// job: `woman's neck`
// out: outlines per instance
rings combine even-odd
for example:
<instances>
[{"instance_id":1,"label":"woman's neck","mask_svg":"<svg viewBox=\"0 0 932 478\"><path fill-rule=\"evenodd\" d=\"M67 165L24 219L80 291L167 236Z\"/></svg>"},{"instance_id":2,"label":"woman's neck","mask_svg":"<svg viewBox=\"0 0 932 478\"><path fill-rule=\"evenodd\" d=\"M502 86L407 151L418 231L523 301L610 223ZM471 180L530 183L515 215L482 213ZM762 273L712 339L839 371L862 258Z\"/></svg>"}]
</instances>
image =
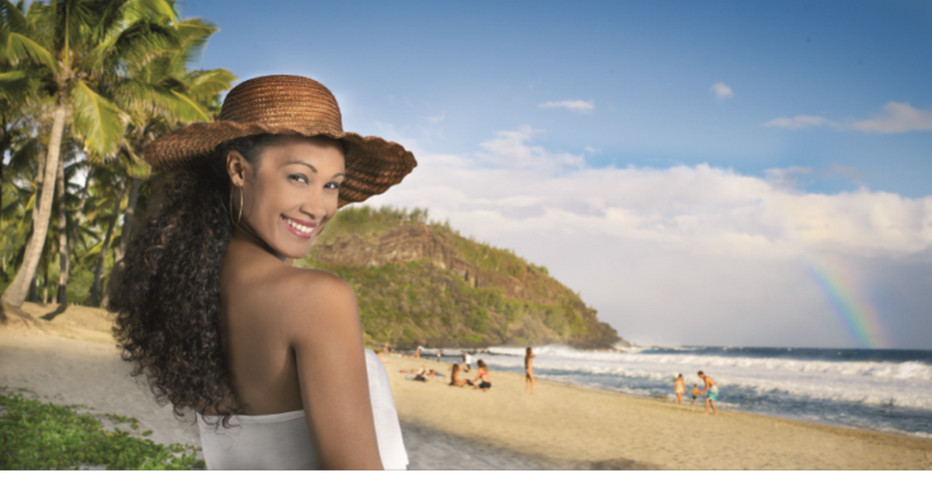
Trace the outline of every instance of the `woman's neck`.
<instances>
[{"instance_id":1,"label":"woman's neck","mask_svg":"<svg viewBox=\"0 0 932 478\"><path fill-rule=\"evenodd\" d=\"M273 256L279 260L287 264L291 264L293 259L287 257L279 253L272 248L264 241L248 226L241 224L235 228L231 241L231 246L235 244L245 246L248 248L255 248Z\"/></svg>"}]
</instances>

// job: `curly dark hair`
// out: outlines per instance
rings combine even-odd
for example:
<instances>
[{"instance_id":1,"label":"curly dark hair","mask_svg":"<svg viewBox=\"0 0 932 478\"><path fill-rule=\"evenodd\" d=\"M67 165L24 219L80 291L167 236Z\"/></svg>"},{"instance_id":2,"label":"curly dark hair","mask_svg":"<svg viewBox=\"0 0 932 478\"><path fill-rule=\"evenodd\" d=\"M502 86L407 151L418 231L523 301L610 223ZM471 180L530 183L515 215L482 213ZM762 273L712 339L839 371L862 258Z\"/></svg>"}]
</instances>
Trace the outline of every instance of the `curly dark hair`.
<instances>
[{"instance_id":1,"label":"curly dark hair","mask_svg":"<svg viewBox=\"0 0 932 478\"><path fill-rule=\"evenodd\" d=\"M230 181L225 169L224 159L229 151L237 150L251 163L256 164L261 150L271 137L260 135L231 140L218 146L212 155L190 161L182 170L162 173L155 178L157 200L150 203L150 212L144 224L131 240L122 263L115 267L109 289L109 309L117 315L113 330L124 360L134 363L133 376L145 375L152 391L159 403L171 402L176 417L184 417L183 409L192 408L205 415L218 416L226 427L231 416L239 411L227 367L220 324L220 269L234 229L229 209Z\"/></svg>"}]
</instances>

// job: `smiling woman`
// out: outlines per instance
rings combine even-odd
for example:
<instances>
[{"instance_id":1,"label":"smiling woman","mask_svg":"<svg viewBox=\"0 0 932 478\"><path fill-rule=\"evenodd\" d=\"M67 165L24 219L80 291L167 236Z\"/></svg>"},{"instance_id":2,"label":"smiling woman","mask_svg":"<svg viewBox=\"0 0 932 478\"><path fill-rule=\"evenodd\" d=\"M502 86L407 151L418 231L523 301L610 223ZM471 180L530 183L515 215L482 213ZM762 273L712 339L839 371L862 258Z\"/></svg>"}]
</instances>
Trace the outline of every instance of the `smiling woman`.
<instances>
[{"instance_id":1,"label":"smiling woman","mask_svg":"<svg viewBox=\"0 0 932 478\"><path fill-rule=\"evenodd\" d=\"M234 189L230 197L238 197L240 202L237 222L243 232L258 242L271 245L273 251L283 251L283 257L297 258L306 255L313 239L337 210L339 189L345 178L343 150L339 142L330 138L264 135L254 140L260 144L261 154L248 159L236 150L231 150L227 157L227 167Z\"/></svg>"},{"instance_id":2,"label":"smiling woman","mask_svg":"<svg viewBox=\"0 0 932 478\"><path fill-rule=\"evenodd\" d=\"M147 147L146 160L162 169L159 206L132 243L111 284L111 309L117 313L115 332L125 359L136 363L135 374L146 374L157 399L171 402L179 415L188 408L196 411L207 468L405 468L407 461L386 372L372 351L364 351L355 295L346 282L325 272L293 268L291 261L307 254L314 238L342 205L363 200L400 182L416 165L413 155L401 146L378 138L343 132L339 108L331 92L315 80L293 76L269 76L246 81L228 93L218 122L191 125L162 137Z\"/></svg>"}]
</instances>

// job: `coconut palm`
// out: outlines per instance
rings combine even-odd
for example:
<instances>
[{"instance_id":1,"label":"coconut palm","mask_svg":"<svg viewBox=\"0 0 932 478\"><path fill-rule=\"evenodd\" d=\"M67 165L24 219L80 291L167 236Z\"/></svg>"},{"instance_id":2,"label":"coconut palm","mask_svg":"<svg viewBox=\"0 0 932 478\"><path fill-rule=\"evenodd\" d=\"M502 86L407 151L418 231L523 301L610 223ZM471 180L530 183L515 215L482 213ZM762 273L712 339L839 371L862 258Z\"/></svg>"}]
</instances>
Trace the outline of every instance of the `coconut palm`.
<instances>
[{"instance_id":1,"label":"coconut palm","mask_svg":"<svg viewBox=\"0 0 932 478\"><path fill-rule=\"evenodd\" d=\"M8 0L0 0L4 14L9 15L0 39L0 61L11 65L10 75L18 72L40 82L42 90L54 101L51 113L47 119L51 124L43 167L42 188L38 202L35 222L20 268L0 299L7 304L18 307L24 302L30 283L35 275L47 234L62 143L67 125L71 125L71 134L80 138L88 155L104 157L112 154L118 147L125 128L126 116L115 104L99 93L100 80L123 69L126 62L143 62L165 50L173 41L169 25L175 18L173 4L167 0L54 0L49 3L32 2L23 16L21 6L12 5Z\"/></svg>"},{"instance_id":2,"label":"coconut palm","mask_svg":"<svg viewBox=\"0 0 932 478\"><path fill-rule=\"evenodd\" d=\"M85 304L99 306L103 289L105 252L113 235L119 234L118 248L114 251L114 264L118 267L132 233L135 212L143 181L150 173L149 165L142 160L143 147L156 137L183 124L193 121L210 122L219 109L221 92L229 89L235 77L225 69L188 71L187 66L200 51L217 28L199 19L185 19L176 23L174 29L178 46L142 64L127 64L128 75L119 77L108 90L115 103L129 115L129 123L113 167L121 169L126 179L120 181L120 197L125 197L125 208L122 217L122 230L117 233L114 228L119 215L113 214L105 236L95 270L94 280ZM119 202L113 204L118 208L124 206Z\"/></svg>"}]
</instances>

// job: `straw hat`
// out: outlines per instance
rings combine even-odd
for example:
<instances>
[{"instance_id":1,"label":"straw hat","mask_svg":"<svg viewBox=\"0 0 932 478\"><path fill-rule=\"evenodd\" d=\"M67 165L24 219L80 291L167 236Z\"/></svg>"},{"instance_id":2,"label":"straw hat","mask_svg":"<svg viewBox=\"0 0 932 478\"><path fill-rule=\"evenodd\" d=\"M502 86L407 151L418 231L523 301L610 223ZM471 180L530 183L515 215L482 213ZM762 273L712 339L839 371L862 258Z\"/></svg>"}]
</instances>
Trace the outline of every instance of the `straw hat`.
<instances>
[{"instance_id":1,"label":"straw hat","mask_svg":"<svg viewBox=\"0 0 932 478\"><path fill-rule=\"evenodd\" d=\"M400 145L374 136L367 137L343 131L340 109L335 97L325 86L314 80L300 76L275 75L255 78L242 82L228 93L223 103L219 120L212 123L194 123L158 138L146 147L145 158L151 165L173 170L189 161L209 154L222 142L239 137L261 134L324 136L340 140L344 143L346 176L339 193L339 206L364 200L373 195L379 194L401 181L417 164L413 154Z\"/></svg>"}]
</instances>

